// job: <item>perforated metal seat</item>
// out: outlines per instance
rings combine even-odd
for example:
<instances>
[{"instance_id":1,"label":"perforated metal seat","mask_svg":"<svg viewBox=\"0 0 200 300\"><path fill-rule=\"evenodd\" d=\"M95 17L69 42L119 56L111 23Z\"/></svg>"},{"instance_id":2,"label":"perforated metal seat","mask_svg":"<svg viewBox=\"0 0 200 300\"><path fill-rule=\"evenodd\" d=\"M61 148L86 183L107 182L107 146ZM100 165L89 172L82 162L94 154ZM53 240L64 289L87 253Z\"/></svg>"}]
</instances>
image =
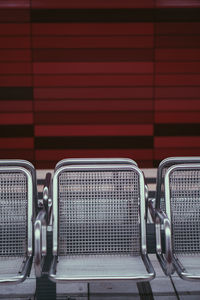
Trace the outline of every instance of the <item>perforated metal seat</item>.
<instances>
[{"instance_id":1,"label":"perforated metal seat","mask_svg":"<svg viewBox=\"0 0 200 300\"><path fill-rule=\"evenodd\" d=\"M33 218L35 214L35 202L37 197L36 190L36 176L34 167L28 161L14 160L1 160L0 163L0 284L13 283L22 282L30 273L33 255Z\"/></svg>"},{"instance_id":2,"label":"perforated metal seat","mask_svg":"<svg viewBox=\"0 0 200 300\"><path fill-rule=\"evenodd\" d=\"M74 164L61 165L56 170L53 180L53 251L54 257L49 275L50 279L55 282L107 280L118 279L150 280L155 276L153 268L148 258L146 248L146 227L145 188L143 174L135 164L117 162L111 163L105 159L103 163L94 163L86 159L86 163Z\"/></svg>"},{"instance_id":3,"label":"perforated metal seat","mask_svg":"<svg viewBox=\"0 0 200 300\"><path fill-rule=\"evenodd\" d=\"M161 162L158 171L157 186L156 209L161 219L167 218L169 222L168 233L168 254L163 256L160 237L161 225L160 227L157 221L157 253L162 267L166 274L171 274L173 271L172 264L181 278L188 280L200 279L200 199L200 157L178 157L176 158L169 158Z\"/></svg>"}]
</instances>

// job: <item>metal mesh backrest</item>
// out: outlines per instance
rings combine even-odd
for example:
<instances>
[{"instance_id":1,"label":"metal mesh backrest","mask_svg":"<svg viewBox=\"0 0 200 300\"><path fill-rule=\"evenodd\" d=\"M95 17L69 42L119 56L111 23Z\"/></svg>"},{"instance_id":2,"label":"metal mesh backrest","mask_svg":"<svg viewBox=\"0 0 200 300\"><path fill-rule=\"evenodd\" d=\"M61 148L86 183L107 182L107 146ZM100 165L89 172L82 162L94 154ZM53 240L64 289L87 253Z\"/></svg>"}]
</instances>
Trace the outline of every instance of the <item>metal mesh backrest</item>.
<instances>
[{"instance_id":1,"label":"metal mesh backrest","mask_svg":"<svg viewBox=\"0 0 200 300\"><path fill-rule=\"evenodd\" d=\"M140 252L140 236L139 213L139 203L140 199L139 186L139 177L137 173L132 171L86 171L66 172L60 174L58 181L59 203L59 228L58 232L59 242L59 255L94 254L125 254L138 255Z\"/></svg>"},{"instance_id":2,"label":"metal mesh backrest","mask_svg":"<svg viewBox=\"0 0 200 300\"><path fill-rule=\"evenodd\" d=\"M178 254L179 253L196 253L200 252L200 169L191 170L185 170L177 170L171 173L169 181L170 185L171 199L171 216L172 214L173 244L174 252Z\"/></svg>"},{"instance_id":3,"label":"metal mesh backrest","mask_svg":"<svg viewBox=\"0 0 200 300\"><path fill-rule=\"evenodd\" d=\"M19 172L4 172L0 174L0 256L24 256L26 252L27 242L27 179L25 175Z\"/></svg>"}]
</instances>

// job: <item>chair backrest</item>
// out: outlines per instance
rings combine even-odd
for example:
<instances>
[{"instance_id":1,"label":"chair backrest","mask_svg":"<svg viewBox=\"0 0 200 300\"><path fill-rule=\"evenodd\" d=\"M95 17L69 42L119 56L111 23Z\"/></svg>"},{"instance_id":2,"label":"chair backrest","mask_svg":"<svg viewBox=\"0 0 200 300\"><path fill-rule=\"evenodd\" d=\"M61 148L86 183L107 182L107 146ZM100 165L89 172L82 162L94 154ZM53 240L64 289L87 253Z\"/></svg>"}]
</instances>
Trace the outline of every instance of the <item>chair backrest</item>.
<instances>
[{"instance_id":1,"label":"chair backrest","mask_svg":"<svg viewBox=\"0 0 200 300\"><path fill-rule=\"evenodd\" d=\"M10 160L6 161L0 161L0 257L8 256L22 256L24 257L32 255L33 251L32 237L33 233L33 227L32 220L34 216L34 200L33 202L35 191L33 172L34 168L29 162L17 160Z\"/></svg>"},{"instance_id":2,"label":"chair backrest","mask_svg":"<svg viewBox=\"0 0 200 300\"><path fill-rule=\"evenodd\" d=\"M164 193L164 178L167 171L171 166L180 164L193 163L200 163L200 157L170 157L161 161L158 168L157 173L156 193L156 208L158 209L161 207L165 212Z\"/></svg>"},{"instance_id":3,"label":"chair backrest","mask_svg":"<svg viewBox=\"0 0 200 300\"><path fill-rule=\"evenodd\" d=\"M145 201L144 180L142 172L135 165L117 165L104 164L100 165L73 165L62 167L56 171L53 181L53 215L54 219L53 228L53 251L54 255L64 255L101 254L115 254L138 255L141 251L141 244L142 242L144 253L146 248Z\"/></svg>"},{"instance_id":4,"label":"chair backrest","mask_svg":"<svg viewBox=\"0 0 200 300\"><path fill-rule=\"evenodd\" d=\"M179 164L181 165L172 166L167 172L165 176L165 192L166 210L167 214L171 221L172 229L172 238L173 254L191 254L200 253L200 164Z\"/></svg>"}]
</instances>

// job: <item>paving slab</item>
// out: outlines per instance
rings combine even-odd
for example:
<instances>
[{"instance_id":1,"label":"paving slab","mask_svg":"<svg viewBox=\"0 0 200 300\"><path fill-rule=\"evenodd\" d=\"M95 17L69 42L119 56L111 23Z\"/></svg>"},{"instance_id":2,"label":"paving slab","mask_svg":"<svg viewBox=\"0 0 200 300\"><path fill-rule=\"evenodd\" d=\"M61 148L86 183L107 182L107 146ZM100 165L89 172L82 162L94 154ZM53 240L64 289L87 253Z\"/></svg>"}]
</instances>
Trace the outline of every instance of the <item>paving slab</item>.
<instances>
[{"instance_id":1,"label":"paving slab","mask_svg":"<svg viewBox=\"0 0 200 300\"><path fill-rule=\"evenodd\" d=\"M188 300L190 299L195 300L199 300L200 298L200 282L198 281L189 281L183 280L177 276L173 274L172 278L175 288L178 294L180 300Z\"/></svg>"}]
</instances>

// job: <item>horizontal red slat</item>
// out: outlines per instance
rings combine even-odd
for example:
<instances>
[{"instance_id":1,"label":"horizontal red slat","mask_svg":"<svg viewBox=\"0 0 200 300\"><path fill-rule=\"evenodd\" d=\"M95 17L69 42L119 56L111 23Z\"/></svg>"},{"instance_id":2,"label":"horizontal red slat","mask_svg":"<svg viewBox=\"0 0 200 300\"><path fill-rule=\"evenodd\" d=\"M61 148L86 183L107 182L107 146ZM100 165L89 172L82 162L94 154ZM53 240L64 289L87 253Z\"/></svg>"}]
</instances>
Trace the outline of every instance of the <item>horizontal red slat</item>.
<instances>
[{"instance_id":1,"label":"horizontal red slat","mask_svg":"<svg viewBox=\"0 0 200 300\"><path fill-rule=\"evenodd\" d=\"M45 169L45 171L48 169L54 169L57 162L57 160L38 160L34 162L35 167L38 169ZM135 157L133 152L130 151L130 152L132 156L127 156L125 156L131 158L133 159L137 159L137 161L137 162L141 169L142 168L153 168L153 163L152 159L147 160L143 159L138 159ZM121 156L125 157L123 153L121 154L118 155L116 151L114 150L112 153L111 151L109 155L106 155L106 151L104 157L117 157ZM94 152L94 153L93 157L99 157L98 153L101 153L99 152ZM93 153L93 151L90 156L87 157L90 157ZM74 158L73 154L71 157ZM129 152L124 152L124 153L128 153ZM101 157L103 157L102 154ZM78 152L80 153L82 152ZM118 152L120 153L122 152ZM80 158L80 154L79 155Z\"/></svg>"},{"instance_id":2,"label":"horizontal red slat","mask_svg":"<svg viewBox=\"0 0 200 300\"><path fill-rule=\"evenodd\" d=\"M184 74L191 73L199 73L200 75L200 62L159 62L155 64L156 68L156 72L161 74L162 73L186 73Z\"/></svg>"},{"instance_id":3,"label":"horizontal red slat","mask_svg":"<svg viewBox=\"0 0 200 300\"><path fill-rule=\"evenodd\" d=\"M153 48L153 36L109 36L101 37L103 36L97 37L96 36L90 37L86 36L78 37L40 37L33 37L33 48Z\"/></svg>"},{"instance_id":4,"label":"horizontal red slat","mask_svg":"<svg viewBox=\"0 0 200 300\"><path fill-rule=\"evenodd\" d=\"M156 6L159 7L163 8L168 7L186 8L200 7L200 4L198 0L156 0Z\"/></svg>"},{"instance_id":5,"label":"horizontal red slat","mask_svg":"<svg viewBox=\"0 0 200 300\"><path fill-rule=\"evenodd\" d=\"M33 149L34 147L34 138L0 138L0 149L8 149L12 148L17 149Z\"/></svg>"},{"instance_id":6,"label":"horizontal red slat","mask_svg":"<svg viewBox=\"0 0 200 300\"><path fill-rule=\"evenodd\" d=\"M199 98L200 96L200 87L157 87L155 90L155 97L158 98L179 98L188 98L188 102L191 98Z\"/></svg>"},{"instance_id":7,"label":"horizontal red slat","mask_svg":"<svg viewBox=\"0 0 200 300\"><path fill-rule=\"evenodd\" d=\"M21 76L4 75L5 76L0 76L0 87L10 87L8 86L17 87L30 87L32 84L32 77L27 75L26 76L20 75Z\"/></svg>"},{"instance_id":8,"label":"horizontal red slat","mask_svg":"<svg viewBox=\"0 0 200 300\"><path fill-rule=\"evenodd\" d=\"M55 2L54 0L32 0L32 7L35 8L48 8L50 9L55 8L53 9L60 8L149 8L154 6L154 1L152 0L139 0L141 1L135 0L108 0L110 1L104 0L88 0L84 1L80 0L72 0L74 1L66 0L59 0Z\"/></svg>"},{"instance_id":9,"label":"horizontal red slat","mask_svg":"<svg viewBox=\"0 0 200 300\"><path fill-rule=\"evenodd\" d=\"M91 35L95 36L102 35L124 35L122 34L129 35L149 35L153 34L154 30L153 23L144 23L93 23L91 27L91 23L64 23L60 24L44 23L40 23L32 24L32 34L38 36L42 35L43 36L50 36L55 35L53 36L66 35Z\"/></svg>"},{"instance_id":10,"label":"horizontal red slat","mask_svg":"<svg viewBox=\"0 0 200 300\"><path fill-rule=\"evenodd\" d=\"M167 147L165 148L155 148L154 153L154 159L157 160L161 160L167 158L165 157L182 156L199 156L200 151L200 147L198 148L182 148L184 147L176 148L171 148ZM187 147L188 147L188 145L184 145Z\"/></svg>"},{"instance_id":11,"label":"horizontal red slat","mask_svg":"<svg viewBox=\"0 0 200 300\"><path fill-rule=\"evenodd\" d=\"M36 111L91 111L143 111L152 111L153 109L153 100L106 100L89 100L85 99L87 100L67 100L47 101L49 100L41 101L36 101L34 105L35 112Z\"/></svg>"},{"instance_id":12,"label":"horizontal red slat","mask_svg":"<svg viewBox=\"0 0 200 300\"><path fill-rule=\"evenodd\" d=\"M25 100L27 101L11 101L1 100L0 103L0 111L3 112L31 112L33 108L33 101Z\"/></svg>"},{"instance_id":13,"label":"horizontal red slat","mask_svg":"<svg viewBox=\"0 0 200 300\"><path fill-rule=\"evenodd\" d=\"M29 124L33 124L33 114L31 113L1 113L0 116L0 124L3 125L23 124L21 125Z\"/></svg>"},{"instance_id":14,"label":"horizontal red slat","mask_svg":"<svg viewBox=\"0 0 200 300\"><path fill-rule=\"evenodd\" d=\"M121 112L117 111L118 112L107 112L103 111L97 112L82 112L76 111L74 112L58 112L54 113L50 112L46 113L35 113L35 119L34 117L35 124L138 124L153 124L153 112L140 111L140 112L125 111Z\"/></svg>"},{"instance_id":15,"label":"horizontal red slat","mask_svg":"<svg viewBox=\"0 0 200 300\"><path fill-rule=\"evenodd\" d=\"M97 49L99 48L91 49L86 48L66 49L48 49L48 51L45 49L33 49L33 61L38 62L115 62L119 61L120 62L127 61L131 62L135 61L153 61L154 55L153 48L146 48L141 49L133 48L105 48Z\"/></svg>"},{"instance_id":16,"label":"horizontal red slat","mask_svg":"<svg viewBox=\"0 0 200 300\"><path fill-rule=\"evenodd\" d=\"M156 112L155 115L155 123L172 123L176 124L181 123L200 123L200 112L199 112L193 111L195 112Z\"/></svg>"},{"instance_id":17,"label":"horizontal red slat","mask_svg":"<svg viewBox=\"0 0 200 300\"><path fill-rule=\"evenodd\" d=\"M149 136L153 135L153 125L149 124L147 125L145 124L137 125L132 125L78 125L59 125L55 126L49 125L39 126L35 126L35 136Z\"/></svg>"},{"instance_id":18,"label":"horizontal red slat","mask_svg":"<svg viewBox=\"0 0 200 300\"><path fill-rule=\"evenodd\" d=\"M200 35L194 35L188 36L184 35L186 36L157 36L156 39L156 47L161 48L200 48Z\"/></svg>"},{"instance_id":19,"label":"horizontal red slat","mask_svg":"<svg viewBox=\"0 0 200 300\"><path fill-rule=\"evenodd\" d=\"M18 8L16 9L23 8L21 9L25 8L29 8L30 6L30 0L19 0L15 1L11 0L1 0L0 3L0 8L6 8L13 9Z\"/></svg>"},{"instance_id":20,"label":"horizontal red slat","mask_svg":"<svg viewBox=\"0 0 200 300\"><path fill-rule=\"evenodd\" d=\"M158 111L187 111L200 111L200 99L196 100L190 100L178 99L180 100L174 99L168 99L166 100L156 100L155 103L155 110Z\"/></svg>"},{"instance_id":21,"label":"horizontal red slat","mask_svg":"<svg viewBox=\"0 0 200 300\"><path fill-rule=\"evenodd\" d=\"M31 74L31 63L0 63L0 74Z\"/></svg>"},{"instance_id":22,"label":"horizontal red slat","mask_svg":"<svg viewBox=\"0 0 200 300\"><path fill-rule=\"evenodd\" d=\"M196 34L200 34L200 22L158 22L160 23L155 23L155 33L159 35L181 35ZM172 1L175 2L174 0ZM187 1L190 2L192 1Z\"/></svg>"},{"instance_id":23,"label":"horizontal red slat","mask_svg":"<svg viewBox=\"0 0 200 300\"><path fill-rule=\"evenodd\" d=\"M34 150L30 149L17 149L11 148L13 149L0 149L0 157L6 159L21 159L30 161L30 162L34 160Z\"/></svg>"},{"instance_id":24,"label":"horizontal red slat","mask_svg":"<svg viewBox=\"0 0 200 300\"><path fill-rule=\"evenodd\" d=\"M11 35L11 36L18 35L29 35L31 31L30 30L30 24L20 23L22 24L5 23L1 23L0 26L0 35L6 36ZM0 8L1 6L1 1L0 3ZM16 2L18 2L17 0Z\"/></svg>"},{"instance_id":25,"label":"horizontal red slat","mask_svg":"<svg viewBox=\"0 0 200 300\"><path fill-rule=\"evenodd\" d=\"M31 41L30 37L17 37L13 36L15 37L0 37L0 47L1 49L14 48L21 48L19 49L30 48L31 46Z\"/></svg>"},{"instance_id":26,"label":"horizontal red slat","mask_svg":"<svg viewBox=\"0 0 200 300\"><path fill-rule=\"evenodd\" d=\"M200 75L192 74L186 74L182 75L178 74L174 75L170 74L171 75L156 75L155 78L155 82L156 86L200 86Z\"/></svg>"},{"instance_id":27,"label":"horizontal red slat","mask_svg":"<svg viewBox=\"0 0 200 300\"><path fill-rule=\"evenodd\" d=\"M86 87L93 86L122 86L153 86L153 75L35 75L33 79L34 79L34 86L37 87L77 87L77 86L81 87L86 86ZM199 78L200 80L200 75Z\"/></svg>"},{"instance_id":28,"label":"horizontal red slat","mask_svg":"<svg viewBox=\"0 0 200 300\"><path fill-rule=\"evenodd\" d=\"M149 87L119 88L115 87L115 88L102 87L100 88L35 88L34 91L34 98L37 99L118 99L137 98L135 99L142 98L152 98L153 96L153 89Z\"/></svg>"},{"instance_id":29,"label":"horizontal red slat","mask_svg":"<svg viewBox=\"0 0 200 300\"><path fill-rule=\"evenodd\" d=\"M153 73L153 63L149 62L128 62L104 63L99 63L33 63L33 70L34 74L118 74L122 73L131 74L149 74Z\"/></svg>"},{"instance_id":30,"label":"horizontal red slat","mask_svg":"<svg viewBox=\"0 0 200 300\"><path fill-rule=\"evenodd\" d=\"M15 62L20 61L31 61L31 50L22 50L14 49L12 50L6 49L4 50L0 50L0 61L4 62L9 61Z\"/></svg>"},{"instance_id":31,"label":"horizontal red slat","mask_svg":"<svg viewBox=\"0 0 200 300\"><path fill-rule=\"evenodd\" d=\"M54 160L56 157L56 162L64 158L85 157L85 158L98 157L126 157L134 159L141 159L148 160L152 159L153 155L153 150L151 149L73 149L65 150L61 149L57 149L55 150L37 150L35 151L36 155L36 160Z\"/></svg>"},{"instance_id":32,"label":"horizontal red slat","mask_svg":"<svg viewBox=\"0 0 200 300\"><path fill-rule=\"evenodd\" d=\"M155 57L156 61L200 61L200 48L198 49L155 49Z\"/></svg>"},{"instance_id":33,"label":"horizontal red slat","mask_svg":"<svg viewBox=\"0 0 200 300\"><path fill-rule=\"evenodd\" d=\"M200 137L191 137L185 136L186 137L181 137L175 136L177 137L173 137L169 136L171 137L154 137L154 146L158 148L167 148L165 147L172 148L179 148L183 147L187 148L188 146L188 145L192 148L199 147L200 149Z\"/></svg>"},{"instance_id":34,"label":"horizontal red slat","mask_svg":"<svg viewBox=\"0 0 200 300\"><path fill-rule=\"evenodd\" d=\"M28 22L30 21L30 10L28 9L19 9L14 7L12 8L5 8L0 9L0 19L2 23L19 22L17 23ZM11 1L14 3L17 1Z\"/></svg>"}]
</instances>

